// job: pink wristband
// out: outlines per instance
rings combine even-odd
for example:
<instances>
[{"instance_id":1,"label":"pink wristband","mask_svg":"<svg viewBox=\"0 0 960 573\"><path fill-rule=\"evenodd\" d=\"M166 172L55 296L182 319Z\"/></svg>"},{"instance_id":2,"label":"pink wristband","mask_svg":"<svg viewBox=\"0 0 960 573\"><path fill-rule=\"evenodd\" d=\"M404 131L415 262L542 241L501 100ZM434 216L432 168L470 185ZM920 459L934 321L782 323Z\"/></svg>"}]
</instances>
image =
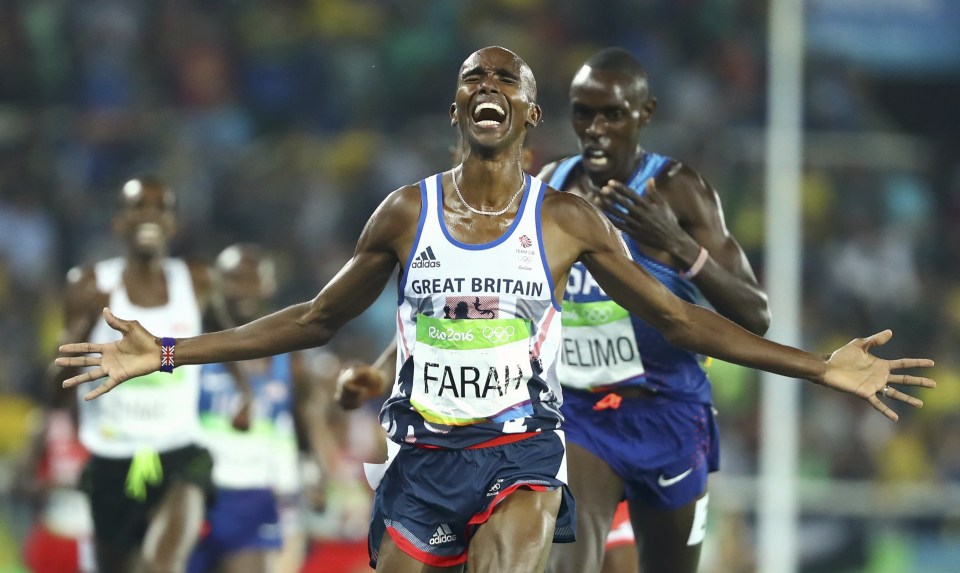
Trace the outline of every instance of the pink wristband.
<instances>
[{"instance_id":1,"label":"pink wristband","mask_svg":"<svg viewBox=\"0 0 960 573\"><path fill-rule=\"evenodd\" d=\"M700 252L690 268L685 271L680 271L679 274L680 277L688 280L694 278L702 269L709 257L709 253L707 249L701 246Z\"/></svg>"}]
</instances>

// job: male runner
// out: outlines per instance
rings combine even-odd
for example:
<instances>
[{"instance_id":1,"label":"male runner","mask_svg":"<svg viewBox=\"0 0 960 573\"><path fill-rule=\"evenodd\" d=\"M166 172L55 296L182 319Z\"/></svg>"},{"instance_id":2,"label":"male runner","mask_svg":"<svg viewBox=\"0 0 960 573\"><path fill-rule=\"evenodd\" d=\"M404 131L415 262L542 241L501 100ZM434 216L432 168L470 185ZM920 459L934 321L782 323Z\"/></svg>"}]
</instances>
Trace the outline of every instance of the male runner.
<instances>
[{"instance_id":1,"label":"male runner","mask_svg":"<svg viewBox=\"0 0 960 573\"><path fill-rule=\"evenodd\" d=\"M157 373L133 381L102 401L79 400L79 439L91 455L80 485L91 497L96 557L100 573L126 572L145 566L147 571L182 571L200 528L213 464L208 452L196 445L197 431L198 366L184 368L170 376ZM126 243L126 255L71 270L67 277L65 339L108 343L118 336L101 318L101 309L107 305L155 330L193 337L201 332L201 315L208 307L213 293L208 266L167 257L168 240L176 230L175 194L159 179L152 176L129 180L120 192L120 207L113 221L114 232Z\"/></svg>"},{"instance_id":2,"label":"male runner","mask_svg":"<svg viewBox=\"0 0 960 573\"><path fill-rule=\"evenodd\" d=\"M201 443L211 452L214 461L213 482L217 489L214 501L208 510L203 534L188 562L188 573L200 573L216 570L225 573L254 573L277 570L282 547L292 545L292 554L285 557L297 565L288 565L286 570L297 571L306 545L296 537L304 535L293 514L281 519L281 513L295 513L299 466L296 428L303 429L309 422L302 411L309 397L310 381L300 354L283 354L234 364L249 388L252 400L239 391L234 372L223 364L208 364L201 369L199 407ZM230 245L218 255L215 265L226 312L232 324L245 324L265 314L277 287L272 259L257 244ZM242 406L249 412L242 429L237 429L233 419ZM285 529L289 530L290 539L284 540Z\"/></svg>"},{"instance_id":3,"label":"male runner","mask_svg":"<svg viewBox=\"0 0 960 573\"><path fill-rule=\"evenodd\" d=\"M626 497L639 542L644 573L694 573L697 568L706 521L708 473L719 469L717 429L712 410L710 384L695 353L671 345L649 322L630 314L606 295L582 263L576 263L569 277L563 303L563 346L559 378L563 388L569 463L569 485L578 503L577 543L554 547L550 570L560 573L598 572L602 565L605 539L619 501ZM628 51L609 47L591 56L575 75L570 88L573 128L580 142L580 154L546 166L540 175L555 189L575 194L600 205L620 231L633 259L678 297L695 304L701 293L720 314L761 336L769 325L768 303L740 246L726 228L718 195L695 170L673 159L643 149L639 135L657 107L642 66ZM599 190L607 184L615 192L607 198Z\"/></svg>"},{"instance_id":4,"label":"male runner","mask_svg":"<svg viewBox=\"0 0 960 573\"><path fill-rule=\"evenodd\" d=\"M582 261L612 298L654 325L674 343L725 360L808 380L859 396L893 420L897 418L878 395L919 406L923 403L887 384L934 386L932 379L892 374L890 369L932 365L929 359L881 360L867 351L891 338L889 330L852 342L825 358L759 338L711 311L681 301L628 257L614 228L595 207L573 194L555 192L520 170L520 151L526 131L541 120L532 71L516 54L497 46L474 52L461 66L450 117L468 146L461 166L391 192L368 221L352 258L315 298L234 329L187 338L156 337L135 321L121 320L104 308L105 320L125 336L119 342L62 345L61 352L100 355L57 358L59 366L88 366L91 370L65 381L67 388L106 376L108 380L84 396L92 400L132 378L182 365L250 359L326 344L341 326L373 303L399 264L403 265L398 287L398 342L401 364L398 380L380 415L394 446L377 489L371 535L371 556L380 571L462 571L465 561L471 573L543 571L552 539L566 541L572 537L572 500L566 491L557 368L560 348L560 301L573 262ZM470 305L476 297L496 318L481 318Z\"/></svg>"}]
</instances>

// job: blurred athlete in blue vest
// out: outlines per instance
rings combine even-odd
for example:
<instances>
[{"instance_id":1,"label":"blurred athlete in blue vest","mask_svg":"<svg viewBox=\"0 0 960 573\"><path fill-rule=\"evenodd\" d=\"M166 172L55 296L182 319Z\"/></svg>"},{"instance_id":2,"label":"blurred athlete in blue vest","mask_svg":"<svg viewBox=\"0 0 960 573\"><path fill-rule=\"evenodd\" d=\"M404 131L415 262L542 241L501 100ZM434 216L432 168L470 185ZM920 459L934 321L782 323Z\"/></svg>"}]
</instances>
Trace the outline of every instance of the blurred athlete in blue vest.
<instances>
[{"instance_id":1,"label":"blurred athlete in blue vest","mask_svg":"<svg viewBox=\"0 0 960 573\"><path fill-rule=\"evenodd\" d=\"M226 573L253 573L276 570L285 535L295 523L296 497L298 489L298 446L296 428L306 428L301 414L309 389L309 377L300 354L291 353L226 365L209 363L201 369L199 406L201 441L214 457L213 482L216 488L216 496L206 515L205 527L189 562L188 571L194 573L216 570ZM250 244L237 244L226 248L217 258L215 268L218 273L227 314L233 324L243 325L267 313L276 290L273 261L261 247Z\"/></svg>"}]
</instances>

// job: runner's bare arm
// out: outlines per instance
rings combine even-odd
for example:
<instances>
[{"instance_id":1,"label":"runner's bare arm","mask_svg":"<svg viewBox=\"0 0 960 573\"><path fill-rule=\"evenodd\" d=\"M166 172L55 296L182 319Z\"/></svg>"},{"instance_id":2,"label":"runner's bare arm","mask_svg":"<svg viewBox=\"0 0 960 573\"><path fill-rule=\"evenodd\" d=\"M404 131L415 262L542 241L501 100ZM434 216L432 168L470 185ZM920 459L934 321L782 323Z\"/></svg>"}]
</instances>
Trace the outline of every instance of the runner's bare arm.
<instances>
[{"instance_id":1,"label":"runner's bare arm","mask_svg":"<svg viewBox=\"0 0 960 573\"><path fill-rule=\"evenodd\" d=\"M547 251L552 270L565 268L570 256L578 257L584 263L607 294L628 310L651 324L673 344L709 356L790 377L802 378L859 396L894 421L897 415L882 403L876 395L888 384L933 387L936 383L926 378L891 373L892 369L932 366L933 361L925 359L882 360L867 351L888 341L892 333L885 331L864 339L856 339L826 358L764 339L751 333L712 311L682 301L628 257L611 223L590 204L576 197L555 192L544 203L544 232L546 244L562 246ZM921 401L895 390L887 393L888 397L919 407Z\"/></svg>"},{"instance_id":2,"label":"runner's bare arm","mask_svg":"<svg viewBox=\"0 0 960 573\"><path fill-rule=\"evenodd\" d=\"M416 232L420 206L419 187L407 186L390 194L373 214L361 234L354 256L320 292L313 300L294 305L240 327L176 341L175 362L181 365L243 360L278 354L326 344L341 326L371 305L385 286L400 258L406 255ZM60 367L91 366L91 371L64 381L67 387L104 377L108 378L101 386L85 395L87 399L95 398L130 378L158 370L160 365L158 333L149 333L136 322L117 319L105 308L104 315L110 325L124 335L121 340L107 344L78 343L61 346L61 353L99 353L101 356L60 357L56 362Z\"/></svg>"},{"instance_id":3,"label":"runner's bare arm","mask_svg":"<svg viewBox=\"0 0 960 573\"><path fill-rule=\"evenodd\" d=\"M290 354L290 362L293 394L292 411L294 424L298 445L301 451L317 458L317 452L322 450L327 441L334 438L327 431L327 427L321 416L315 415L316 406L323 398L327 391L326 385L331 383L326 374L319 374L309 367L304 353L295 352Z\"/></svg>"},{"instance_id":4,"label":"runner's bare arm","mask_svg":"<svg viewBox=\"0 0 960 573\"><path fill-rule=\"evenodd\" d=\"M93 267L75 267L67 273L64 297L64 327L60 334L60 344L68 344L88 339L97 321L101 319L101 310L107 303L109 299L108 295L98 290ZM64 380L77 374L76 368L56 368L52 363L46 372L45 397L46 403L51 406L63 406L75 399L72 393L66 394L61 390L57 392Z\"/></svg>"},{"instance_id":5,"label":"runner's bare arm","mask_svg":"<svg viewBox=\"0 0 960 573\"><path fill-rule=\"evenodd\" d=\"M648 181L646 193L640 196L620 183L608 185L601 194L600 205L609 211L619 205L630 213L617 226L639 242L669 253L681 270L691 269L701 254L701 248L706 249L707 257L692 280L717 312L756 334L762 335L769 328L770 318L767 296L759 286L750 264L738 242L726 227L718 194L697 172L677 162L653 181Z\"/></svg>"},{"instance_id":6,"label":"runner's bare arm","mask_svg":"<svg viewBox=\"0 0 960 573\"><path fill-rule=\"evenodd\" d=\"M664 185L670 187L669 194L677 194L678 200L668 197L670 204L679 203L678 214L683 227L696 244L707 249L709 256L703 268L693 279L699 289L710 303L719 313L756 334L763 335L769 327L771 320L767 296L758 283L751 265L739 243L727 228L719 194L700 174L686 166L681 166L676 173L669 172L664 175L668 178ZM684 269L689 268L693 261L687 254Z\"/></svg>"}]
</instances>

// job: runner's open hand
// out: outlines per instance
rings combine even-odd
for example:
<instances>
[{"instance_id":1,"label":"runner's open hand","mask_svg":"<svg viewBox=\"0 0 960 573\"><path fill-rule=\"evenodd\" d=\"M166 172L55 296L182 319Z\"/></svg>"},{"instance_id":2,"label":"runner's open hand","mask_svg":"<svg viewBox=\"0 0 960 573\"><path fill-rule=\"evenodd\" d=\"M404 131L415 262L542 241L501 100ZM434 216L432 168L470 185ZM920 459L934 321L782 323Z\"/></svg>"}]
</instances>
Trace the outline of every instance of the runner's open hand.
<instances>
[{"instance_id":1,"label":"runner's open hand","mask_svg":"<svg viewBox=\"0 0 960 573\"><path fill-rule=\"evenodd\" d=\"M89 367L89 370L64 381L62 387L67 388L106 377L105 382L85 395L84 400L90 400L108 392L118 385L129 379L160 370L160 351L159 340L147 331L136 321L123 320L114 316L108 308L104 308L103 315L108 325L123 335L120 340L101 344L85 342L66 344L59 347L59 352L63 354L100 354L100 356L82 356L60 357L56 359L55 364L61 367Z\"/></svg>"},{"instance_id":2,"label":"runner's open hand","mask_svg":"<svg viewBox=\"0 0 960 573\"><path fill-rule=\"evenodd\" d=\"M832 353L828 359L820 382L824 385L839 391L854 394L867 401L876 409L892 420L897 421L899 416L880 399L886 398L903 402L915 407L922 407L924 402L888 386L892 384L906 386L917 386L932 388L936 386L935 381L928 378L895 373L891 371L909 368L933 366L933 361L928 359L907 359L885 360L868 353L871 348L885 344L892 338L892 331L886 330L866 338L857 338Z\"/></svg>"}]
</instances>

